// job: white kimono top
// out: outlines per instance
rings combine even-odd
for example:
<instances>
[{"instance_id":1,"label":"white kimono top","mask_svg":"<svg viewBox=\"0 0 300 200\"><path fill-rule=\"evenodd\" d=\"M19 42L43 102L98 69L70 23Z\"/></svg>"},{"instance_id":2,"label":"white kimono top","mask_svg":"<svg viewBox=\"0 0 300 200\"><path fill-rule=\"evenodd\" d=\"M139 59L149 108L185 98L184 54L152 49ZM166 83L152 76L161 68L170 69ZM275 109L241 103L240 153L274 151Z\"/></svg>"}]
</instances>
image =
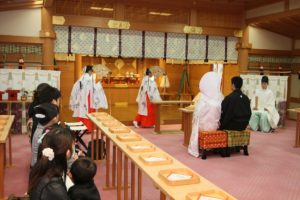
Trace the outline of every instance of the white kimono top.
<instances>
[{"instance_id":1,"label":"white kimono top","mask_svg":"<svg viewBox=\"0 0 300 200\"><path fill-rule=\"evenodd\" d=\"M97 109L101 108L106 109L108 108L107 100L104 91L100 82L96 83L92 75L91 77L88 73L84 73L79 80L77 80L73 87L70 98L69 106L70 108L73 112L73 117L87 118L86 114L88 113L88 96L90 93L90 108Z\"/></svg>"},{"instance_id":2,"label":"white kimono top","mask_svg":"<svg viewBox=\"0 0 300 200\"><path fill-rule=\"evenodd\" d=\"M276 107L275 99L273 93L270 89L264 89L266 90L259 88L261 89L256 89L255 93L251 101L251 108L253 109L255 106L255 98L257 95L258 99L257 110L252 110L252 112L263 112L267 113L269 123L272 128L276 128L280 117ZM268 110L266 111L265 112L265 107Z\"/></svg>"},{"instance_id":3,"label":"white kimono top","mask_svg":"<svg viewBox=\"0 0 300 200\"><path fill-rule=\"evenodd\" d=\"M148 115L147 105L146 100L146 93L147 93L150 100L151 101L160 101L162 100L160 96L159 91L158 89L155 81L154 78L149 78L149 76L145 76L142 81L138 94L136 101L138 104L138 114L146 116Z\"/></svg>"}]
</instances>

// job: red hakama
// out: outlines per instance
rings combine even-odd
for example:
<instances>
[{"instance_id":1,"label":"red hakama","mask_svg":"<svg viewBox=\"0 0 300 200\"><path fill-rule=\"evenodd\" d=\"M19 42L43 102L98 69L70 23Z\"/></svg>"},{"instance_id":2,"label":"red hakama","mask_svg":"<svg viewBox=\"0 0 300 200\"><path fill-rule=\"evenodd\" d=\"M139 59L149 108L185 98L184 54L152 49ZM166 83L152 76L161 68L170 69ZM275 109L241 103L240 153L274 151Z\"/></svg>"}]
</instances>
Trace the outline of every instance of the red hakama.
<instances>
[{"instance_id":1,"label":"red hakama","mask_svg":"<svg viewBox=\"0 0 300 200\"><path fill-rule=\"evenodd\" d=\"M154 104L150 102L150 100L148 96L148 94L146 94L146 99L148 115L146 116L138 114L135 118L134 121L137 121L139 126L144 127L153 127L155 124L155 106Z\"/></svg>"},{"instance_id":2,"label":"red hakama","mask_svg":"<svg viewBox=\"0 0 300 200\"><path fill-rule=\"evenodd\" d=\"M78 117L78 119L77 117L78 121L80 121L84 123L84 124L87 128L90 133L92 130L92 122L89 120L91 119L85 118ZM95 112L96 110L90 107L90 93L88 96L88 113Z\"/></svg>"}]
</instances>

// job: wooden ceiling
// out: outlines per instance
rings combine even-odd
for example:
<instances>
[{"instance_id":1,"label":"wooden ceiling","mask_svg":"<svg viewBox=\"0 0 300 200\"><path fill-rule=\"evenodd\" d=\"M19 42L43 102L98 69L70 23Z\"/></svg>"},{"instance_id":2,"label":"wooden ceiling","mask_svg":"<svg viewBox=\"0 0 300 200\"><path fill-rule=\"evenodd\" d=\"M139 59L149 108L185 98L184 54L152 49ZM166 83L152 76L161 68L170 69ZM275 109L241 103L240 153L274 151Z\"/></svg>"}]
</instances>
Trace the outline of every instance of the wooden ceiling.
<instances>
[{"instance_id":1,"label":"wooden ceiling","mask_svg":"<svg viewBox=\"0 0 300 200\"><path fill-rule=\"evenodd\" d=\"M35 8L39 8L43 6L43 0L0 0L0 11L13 10L20 9Z\"/></svg>"},{"instance_id":2,"label":"wooden ceiling","mask_svg":"<svg viewBox=\"0 0 300 200\"><path fill-rule=\"evenodd\" d=\"M184 9L184 10L192 8L224 12L231 13L241 14L248 10L286 0L0 0L0 11L31 8L35 8L54 5L54 14L85 15L110 18L114 17L113 11L100 12L95 10L94 11L89 8L92 6L109 8L114 9L117 3L123 4L126 6L141 6L155 8L155 7L163 9L172 10L176 9L180 10ZM300 39L300 11L299 9L295 12L288 11L285 13L277 14L270 16L256 18L247 20L247 24L265 29L293 38Z\"/></svg>"},{"instance_id":3,"label":"wooden ceiling","mask_svg":"<svg viewBox=\"0 0 300 200\"><path fill-rule=\"evenodd\" d=\"M300 14L294 14L296 15L289 16L275 17L272 19L260 20L259 22L255 22L255 21L250 23L251 25L256 27L265 29L288 37L296 39L300 39Z\"/></svg>"},{"instance_id":4,"label":"wooden ceiling","mask_svg":"<svg viewBox=\"0 0 300 200\"><path fill-rule=\"evenodd\" d=\"M160 6L183 7L193 8L196 7L202 8L203 7L214 7L216 8L222 6L226 6L220 9L231 8L231 7L238 8L242 8L242 10L246 9L247 10L277 2L281 1L283 0L171 0L173 1L167 0L0 0L0 11L3 10L20 9L41 7L48 2L52 3L57 1L59 5L63 4L67 5L71 3L75 6L78 4L95 4L95 5L103 3L107 3L111 4L113 3L120 2L126 4L132 4L130 3L139 4L149 5L151 6L156 5Z\"/></svg>"}]
</instances>

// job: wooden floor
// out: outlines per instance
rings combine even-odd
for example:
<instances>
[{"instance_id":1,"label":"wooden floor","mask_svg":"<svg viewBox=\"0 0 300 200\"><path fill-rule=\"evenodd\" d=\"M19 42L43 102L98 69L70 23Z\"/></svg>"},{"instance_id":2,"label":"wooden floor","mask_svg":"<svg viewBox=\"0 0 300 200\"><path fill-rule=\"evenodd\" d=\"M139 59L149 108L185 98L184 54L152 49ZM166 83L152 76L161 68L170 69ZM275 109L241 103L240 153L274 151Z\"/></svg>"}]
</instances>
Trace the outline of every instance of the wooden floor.
<instances>
[{"instance_id":1,"label":"wooden floor","mask_svg":"<svg viewBox=\"0 0 300 200\"><path fill-rule=\"evenodd\" d=\"M127 125L132 125L132 122L136 115L138 109L137 104L130 104L126 106L117 106L113 104L114 105L110 106L107 110L99 110L102 111L107 112L109 113L117 119ZM181 113L178 109L180 108L180 105L164 105L162 106L161 107L161 124L168 124L181 123ZM72 111L67 108L63 108L60 117L61 121L76 121L76 119L72 118Z\"/></svg>"}]
</instances>

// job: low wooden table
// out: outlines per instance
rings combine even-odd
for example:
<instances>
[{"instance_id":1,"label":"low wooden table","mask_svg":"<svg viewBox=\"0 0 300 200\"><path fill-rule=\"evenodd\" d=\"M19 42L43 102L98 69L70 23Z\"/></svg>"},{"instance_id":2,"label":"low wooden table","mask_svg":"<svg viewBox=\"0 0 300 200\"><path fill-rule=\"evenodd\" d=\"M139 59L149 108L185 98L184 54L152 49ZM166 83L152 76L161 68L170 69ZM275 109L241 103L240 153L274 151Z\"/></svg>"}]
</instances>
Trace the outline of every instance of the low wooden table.
<instances>
[{"instance_id":1,"label":"low wooden table","mask_svg":"<svg viewBox=\"0 0 300 200\"><path fill-rule=\"evenodd\" d=\"M147 177L160 192L160 200L172 199L173 200L183 200L187 199L187 196L196 192L207 191L223 192L226 197L224 199L236 200L235 198L218 187L199 174L195 172L188 167L165 152L157 146L153 144L142 136L132 130L129 134L137 135L142 139L139 141L123 141L118 139L119 135L111 132L108 127L104 126L102 121L96 118L93 114L87 114L87 117L92 121L106 141L106 177L104 189L116 189L117 196L117 200L128 200L130 194L130 199L135 199L142 200L143 180L142 182L143 177ZM163 179L161 177L161 171L173 171L177 169L182 169L190 171L200 179L200 182L191 184L184 184L180 186L170 185ZM156 164L148 165L140 158L144 155L150 155L148 154L159 155L165 155L173 162L161 165ZM128 146L137 145L144 145L146 144L153 148L147 153L142 151L138 152L133 151ZM118 121L111 116L110 117L116 121ZM128 186L130 182L130 191Z\"/></svg>"},{"instance_id":2,"label":"low wooden table","mask_svg":"<svg viewBox=\"0 0 300 200\"><path fill-rule=\"evenodd\" d=\"M287 110L291 112L295 112L297 113L296 128L296 133L295 142L295 146L293 147L298 148L300 147L300 108L295 108L293 109L289 109Z\"/></svg>"},{"instance_id":3,"label":"low wooden table","mask_svg":"<svg viewBox=\"0 0 300 200\"><path fill-rule=\"evenodd\" d=\"M160 111L161 105L179 104L190 104L193 102L191 101L179 101L172 100L168 101L156 101L152 102L155 106L155 116L156 114L155 125L154 132L160 134L162 133L160 125Z\"/></svg>"},{"instance_id":4,"label":"low wooden table","mask_svg":"<svg viewBox=\"0 0 300 200\"><path fill-rule=\"evenodd\" d=\"M188 146L189 144L191 134L192 130L192 122L194 109L186 108L181 108L178 110L182 111L182 129L184 132L184 137L183 144L184 146Z\"/></svg>"},{"instance_id":5,"label":"low wooden table","mask_svg":"<svg viewBox=\"0 0 300 200\"><path fill-rule=\"evenodd\" d=\"M4 199L4 174L6 159L6 144L8 140L10 144L11 143L10 130L15 117L16 116L10 115L4 128L1 132L0 130L0 199ZM11 144L9 153L11 154ZM11 156L10 154L10 158L11 159ZM12 161L10 160L10 162Z\"/></svg>"}]
</instances>

